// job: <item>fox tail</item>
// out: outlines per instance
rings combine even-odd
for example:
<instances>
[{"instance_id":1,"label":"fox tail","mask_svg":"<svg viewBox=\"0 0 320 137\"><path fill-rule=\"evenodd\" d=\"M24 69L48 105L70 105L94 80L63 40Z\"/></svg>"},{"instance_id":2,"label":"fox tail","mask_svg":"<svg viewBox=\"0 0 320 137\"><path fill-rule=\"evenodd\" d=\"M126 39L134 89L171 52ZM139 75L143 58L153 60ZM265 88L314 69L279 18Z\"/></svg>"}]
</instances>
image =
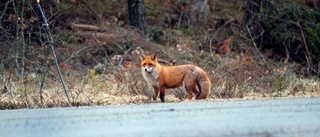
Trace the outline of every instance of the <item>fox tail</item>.
<instances>
[{"instance_id":1,"label":"fox tail","mask_svg":"<svg viewBox=\"0 0 320 137\"><path fill-rule=\"evenodd\" d=\"M197 96L196 94L196 99L204 99L208 98L208 97L210 94L211 89L211 85L210 80L206 77L208 76L199 76L201 77L197 80L197 84L199 88L200 93Z\"/></svg>"}]
</instances>

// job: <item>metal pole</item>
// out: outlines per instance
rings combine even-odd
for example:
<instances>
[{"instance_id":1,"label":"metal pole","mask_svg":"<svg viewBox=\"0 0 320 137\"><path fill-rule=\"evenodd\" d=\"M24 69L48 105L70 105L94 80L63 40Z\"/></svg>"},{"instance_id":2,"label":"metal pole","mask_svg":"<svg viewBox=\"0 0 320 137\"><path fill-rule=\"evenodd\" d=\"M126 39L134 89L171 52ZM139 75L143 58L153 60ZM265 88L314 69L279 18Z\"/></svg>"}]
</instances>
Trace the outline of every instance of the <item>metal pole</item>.
<instances>
[{"instance_id":1,"label":"metal pole","mask_svg":"<svg viewBox=\"0 0 320 137\"><path fill-rule=\"evenodd\" d=\"M68 94L66 85L63 77L60 70L56 56L53 43L53 40L49 26L47 22L47 20L43 12L40 4L40 0L37 0L37 6L39 10L43 23L42 25L44 28L45 33L46 35L47 43L50 47L52 51L52 53L54 57L55 66L56 66L60 79L64 89L64 91L66 95L69 102L70 104L71 102L71 101ZM41 102L42 100L42 85L40 88L40 92ZM44 76L45 78L45 75Z\"/></svg>"}]
</instances>

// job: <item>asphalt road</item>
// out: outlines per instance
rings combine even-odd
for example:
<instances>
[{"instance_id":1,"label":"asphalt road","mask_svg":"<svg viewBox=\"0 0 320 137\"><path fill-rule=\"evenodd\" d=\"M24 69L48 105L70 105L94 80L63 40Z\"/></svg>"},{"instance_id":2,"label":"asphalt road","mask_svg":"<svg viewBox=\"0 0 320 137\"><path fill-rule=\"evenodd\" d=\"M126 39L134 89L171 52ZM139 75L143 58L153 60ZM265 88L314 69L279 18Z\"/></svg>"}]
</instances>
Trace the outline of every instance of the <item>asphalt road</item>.
<instances>
[{"instance_id":1,"label":"asphalt road","mask_svg":"<svg viewBox=\"0 0 320 137\"><path fill-rule=\"evenodd\" d=\"M310 99L291 99L269 100L241 101L225 101L203 102L165 103L158 103L138 105L115 106L93 107L61 108L39 109L5 110L0 110L0 136L7 137L57 137L61 136L68 137L99 137L104 136L108 137L131 136L148 136L155 137L180 136L187 137L200 136L229 137L313 137L320 137L320 98L312 98Z\"/></svg>"}]
</instances>

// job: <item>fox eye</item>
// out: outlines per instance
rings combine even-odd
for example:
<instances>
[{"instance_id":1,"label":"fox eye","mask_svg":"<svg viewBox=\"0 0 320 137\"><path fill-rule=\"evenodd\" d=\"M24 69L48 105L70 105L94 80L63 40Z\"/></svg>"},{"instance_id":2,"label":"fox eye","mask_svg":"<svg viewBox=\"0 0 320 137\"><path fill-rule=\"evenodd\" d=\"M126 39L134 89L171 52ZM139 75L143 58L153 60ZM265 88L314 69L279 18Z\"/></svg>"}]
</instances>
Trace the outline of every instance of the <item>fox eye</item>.
<instances>
[{"instance_id":1,"label":"fox eye","mask_svg":"<svg viewBox=\"0 0 320 137\"><path fill-rule=\"evenodd\" d=\"M151 63L143 63L142 66L155 66Z\"/></svg>"}]
</instances>

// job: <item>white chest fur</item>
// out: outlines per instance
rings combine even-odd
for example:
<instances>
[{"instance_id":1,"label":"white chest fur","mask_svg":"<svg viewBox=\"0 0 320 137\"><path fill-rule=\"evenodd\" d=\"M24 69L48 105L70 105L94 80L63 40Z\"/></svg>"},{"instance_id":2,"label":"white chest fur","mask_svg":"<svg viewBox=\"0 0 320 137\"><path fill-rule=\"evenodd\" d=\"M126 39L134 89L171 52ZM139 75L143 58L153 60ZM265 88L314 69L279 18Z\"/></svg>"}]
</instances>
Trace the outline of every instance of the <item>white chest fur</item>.
<instances>
[{"instance_id":1,"label":"white chest fur","mask_svg":"<svg viewBox=\"0 0 320 137\"><path fill-rule=\"evenodd\" d=\"M157 71L157 69L156 68L152 68L151 72L146 72L144 67L141 68L142 74L145 80L148 84L150 86L151 86L159 87L158 76L159 78Z\"/></svg>"}]
</instances>

